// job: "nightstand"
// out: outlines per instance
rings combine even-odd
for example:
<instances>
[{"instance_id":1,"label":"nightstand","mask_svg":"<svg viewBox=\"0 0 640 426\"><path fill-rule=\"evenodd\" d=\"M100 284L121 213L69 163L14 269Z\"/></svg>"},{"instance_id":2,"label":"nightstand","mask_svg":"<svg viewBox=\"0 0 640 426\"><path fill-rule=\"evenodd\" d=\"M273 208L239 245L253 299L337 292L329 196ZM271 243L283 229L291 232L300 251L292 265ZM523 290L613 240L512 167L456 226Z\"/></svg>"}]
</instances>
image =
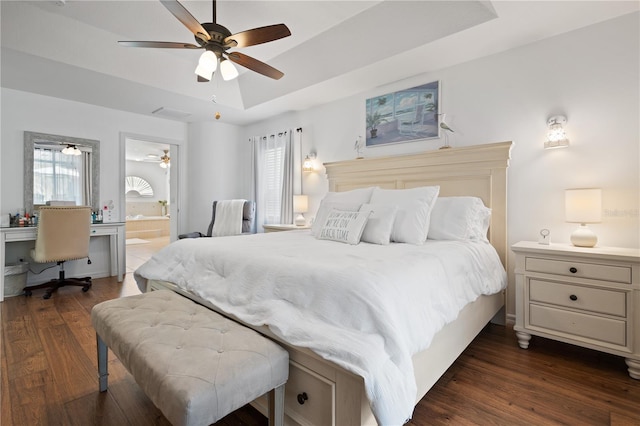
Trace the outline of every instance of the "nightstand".
<instances>
[{"instance_id":1,"label":"nightstand","mask_svg":"<svg viewBox=\"0 0 640 426\"><path fill-rule=\"evenodd\" d=\"M274 232L288 231L295 230L310 229L312 226L306 225L299 226L292 224L267 224L263 226L265 233Z\"/></svg>"},{"instance_id":2,"label":"nightstand","mask_svg":"<svg viewBox=\"0 0 640 426\"><path fill-rule=\"evenodd\" d=\"M515 274L516 278L516 324L514 328L521 348L527 349L532 335L553 339L625 357L630 377L640 380L640 250L608 247L581 248L566 244L541 245L535 242L519 242L511 247L516 256Z\"/></svg>"}]
</instances>

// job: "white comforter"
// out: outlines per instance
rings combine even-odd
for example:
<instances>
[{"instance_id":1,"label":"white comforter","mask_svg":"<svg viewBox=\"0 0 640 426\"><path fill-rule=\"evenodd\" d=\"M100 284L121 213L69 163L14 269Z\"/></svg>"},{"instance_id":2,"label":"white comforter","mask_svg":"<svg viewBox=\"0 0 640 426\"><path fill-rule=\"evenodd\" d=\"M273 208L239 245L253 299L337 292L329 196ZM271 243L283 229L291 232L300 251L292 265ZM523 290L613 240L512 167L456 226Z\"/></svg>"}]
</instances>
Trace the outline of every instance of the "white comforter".
<instances>
[{"instance_id":1,"label":"white comforter","mask_svg":"<svg viewBox=\"0 0 640 426\"><path fill-rule=\"evenodd\" d=\"M493 247L487 242L429 241L423 245L395 244L384 246L364 243L354 246L337 242L316 240L307 230L232 237L185 239L169 244L135 272L139 287L144 291L146 278L169 281L209 301L221 309L252 325L267 325L275 334L294 346L309 348L323 357L364 378L367 395L378 424L402 424L411 418L417 392L411 356L427 348L435 334L447 323L453 321L464 306L482 294L493 294L506 287L506 274Z\"/></svg>"}]
</instances>

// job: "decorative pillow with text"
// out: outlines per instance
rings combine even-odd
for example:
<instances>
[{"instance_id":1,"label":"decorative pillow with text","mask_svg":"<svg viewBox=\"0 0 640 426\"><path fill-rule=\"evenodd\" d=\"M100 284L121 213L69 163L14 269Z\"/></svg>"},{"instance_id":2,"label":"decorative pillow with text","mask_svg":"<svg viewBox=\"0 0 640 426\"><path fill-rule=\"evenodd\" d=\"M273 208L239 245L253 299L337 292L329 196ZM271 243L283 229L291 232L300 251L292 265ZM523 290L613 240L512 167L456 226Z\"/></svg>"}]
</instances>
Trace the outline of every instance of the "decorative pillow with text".
<instances>
[{"instance_id":1,"label":"decorative pillow with text","mask_svg":"<svg viewBox=\"0 0 640 426\"><path fill-rule=\"evenodd\" d=\"M329 213L317 237L318 239L329 240L355 245L359 243L364 229L371 212L372 211L361 212L355 211L343 211L332 209Z\"/></svg>"}]
</instances>

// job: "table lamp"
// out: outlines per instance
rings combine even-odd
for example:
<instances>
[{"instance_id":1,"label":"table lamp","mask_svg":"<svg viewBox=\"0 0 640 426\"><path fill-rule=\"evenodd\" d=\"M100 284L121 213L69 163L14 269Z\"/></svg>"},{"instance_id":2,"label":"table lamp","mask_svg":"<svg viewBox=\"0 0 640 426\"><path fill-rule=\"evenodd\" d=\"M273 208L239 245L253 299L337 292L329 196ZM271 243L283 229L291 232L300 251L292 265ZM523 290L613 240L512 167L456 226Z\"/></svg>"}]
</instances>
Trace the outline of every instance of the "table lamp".
<instances>
[{"instance_id":1,"label":"table lamp","mask_svg":"<svg viewBox=\"0 0 640 426\"><path fill-rule=\"evenodd\" d=\"M565 209L566 221L580 224L578 228L572 233L570 238L573 245L580 247L594 247L597 242L597 236L591 229L587 227L586 223L597 223L601 222L601 189L597 188L589 189L567 189L565 192Z\"/></svg>"},{"instance_id":2,"label":"table lamp","mask_svg":"<svg viewBox=\"0 0 640 426\"><path fill-rule=\"evenodd\" d=\"M306 220L302 214L308 211L308 197L305 195L293 195L293 207L294 213L298 214L296 217L294 222L296 226L302 226L306 225Z\"/></svg>"}]
</instances>

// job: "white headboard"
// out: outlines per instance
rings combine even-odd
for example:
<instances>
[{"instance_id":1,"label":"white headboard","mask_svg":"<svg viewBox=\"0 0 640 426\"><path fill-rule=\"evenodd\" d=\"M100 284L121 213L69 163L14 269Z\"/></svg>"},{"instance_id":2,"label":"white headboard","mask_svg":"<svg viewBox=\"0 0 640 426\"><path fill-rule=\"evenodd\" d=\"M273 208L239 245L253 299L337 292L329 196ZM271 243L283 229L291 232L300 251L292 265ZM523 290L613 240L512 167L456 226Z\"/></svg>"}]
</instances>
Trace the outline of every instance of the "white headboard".
<instances>
[{"instance_id":1,"label":"white headboard","mask_svg":"<svg viewBox=\"0 0 640 426\"><path fill-rule=\"evenodd\" d=\"M440 185L440 196L475 196L481 198L487 207L492 209L489 237L491 243L496 249L506 269L507 263L507 170L512 142L497 143L445 149L408 155L359 159L324 164L328 178L330 191L344 191L363 187L376 186L388 189L399 189L433 185Z\"/></svg>"}]
</instances>

